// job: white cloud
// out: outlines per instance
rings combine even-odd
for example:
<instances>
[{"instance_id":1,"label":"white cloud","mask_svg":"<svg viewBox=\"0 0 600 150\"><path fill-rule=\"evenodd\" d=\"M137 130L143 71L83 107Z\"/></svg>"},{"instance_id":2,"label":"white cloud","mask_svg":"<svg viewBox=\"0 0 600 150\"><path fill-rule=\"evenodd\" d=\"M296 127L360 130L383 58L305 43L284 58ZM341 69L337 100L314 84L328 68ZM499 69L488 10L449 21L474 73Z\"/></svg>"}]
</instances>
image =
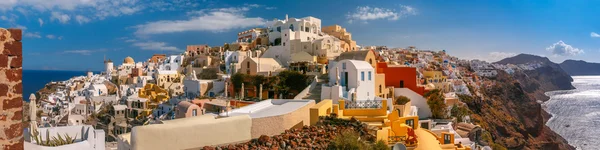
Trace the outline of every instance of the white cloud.
<instances>
[{"instance_id":1,"label":"white cloud","mask_svg":"<svg viewBox=\"0 0 600 150\"><path fill-rule=\"evenodd\" d=\"M87 23L90 22L90 19L86 17L79 15L78 14L75 18L78 23L81 24Z\"/></svg>"},{"instance_id":2,"label":"white cloud","mask_svg":"<svg viewBox=\"0 0 600 150\"><path fill-rule=\"evenodd\" d=\"M62 40L63 38L63 36L61 36L57 37L58 40Z\"/></svg>"},{"instance_id":3,"label":"white cloud","mask_svg":"<svg viewBox=\"0 0 600 150\"><path fill-rule=\"evenodd\" d=\"M45 36L47 37L46 38L50 39L54 39L57 37L55 35L49 34Z\"/></svg>"},{"instance_id":4,"label":"white cloud","mask_svg":"<svg viewBox=\"0 0 600 150\"><path fill-rule=\"evenodd\" d=\"M163 42L157 42L150 41L146 42L139 42L133 43L133 46L139 47L140 49L147 50L157 50L174 51L179 51L179 49L173 46L168 46L167 43Z\"/></svg>"},{"instance_id":5,"label":"white cloud","mask_svg":"<svg viewBox=\"0 0 600 150\"><path fill-rule=\"evenodd\" d=\"M76 19L76 16L79 15L88 18L88 22L98 20L102 20L111 17L117 17L125 15L130 15L139 13L145 10L151 11L158 10L162 11L171 10L177 10L185 8L193 8L199 5L196 0L153 0L149 2L137 0L0 0L0 12L5 13L19 13L25 16L32 15L43 15L57 13L62 15L52 15L54 19L50 20L58 20L62 23L65 23L71 19ZM65 18L69 15L69 19ZM9 18L12 16L5 16Z\"/></svg>"},{"instance_id":6,"label":"white cloud","mask_svg":"<svg viewBox=\"0 0 600 150\"><path fill-rule=\"evenodd\" d=\"M573 47L572 46L565 43L561 40L546 48L546 50L550 52L555 56L573 56L584 53L584 50Z\"/></svg>"},{"instance_id":7,"label":"white cloud","mask_svg":"<svg viewBox=\"0 0 600 150\"><path fill-rule=\"evenodd\" d=\"M394 9L383 8L364 6L360 6L356 8L355 12L351 12L347 14L347 18L349 21L351 23L355 21L361 21L366 23L367 22L371 20L387 19L388 20L397 20L403 17L409 16L417 14L417 10L411 6L407 6L401 5L399 10L398 11Z\"/></svg>"},{"instance_id":8,"label":"white cloud","mask_svg":"<svg viewBox=\"0 0 600 150\"><path fill-rule=\"evenodd\" d=\"M496 62L501 60L505 58L512 57L517 55L516 53L506 52L490 52L487 59L486 60L490 62Z\"/></svg>"},{"instance_id":9,"label":"white cloud","mask_svg":"<svg viewBox=\"0 0 600 150\"><path fill-rule=\"evenodd\" d=\"M277 7L265 7L266 10L272 10L277 9Z\"/></svg>"},{"instance_id":10,"label":"white cloud","mask_svg":"<svg viewBox=\"0 0 600 150\"><path fill-rule=\"evenodd\" d=\"M58 12L52 12L51 15L51 20L58 20L60 23L64 24L68 23L71 18L69 15Z\"/></svg>"},{"instance_id":11,"label":"white cloud","mask_svg":"<svg viewBox=\"0 0 600 150\"><path fill-rule=\"evenodd\" d=\"M163 20L135 26L137 29L135 33L137 35L146 35L155 34L172 33L190 31L204 31L219 32L229 30L231 29L246 28L264 25L266 21L262 18L258 17L246 17L245 14L251 7L233 7L231 8L208 9L187 13L192 16L186 20Z\"/></svg>"},{"instance_id":12,"label":"white cloud","mask_svg":"<svg viewBox=\"0 0 600 150\"><path fill-rule=\"evenodd\" d=\"M590 35L593 39L594 38L600 37L600 34L593 32L591 32Z\"/></svg>"},{"instance_id":13,"label":"white cloud","mask_svg":"<svg viewBox=\"0 0 600 150\"><path fill-rule=\"evenodd\" d=\"M92 55L90 54L96 51L88 50L69 50L67 51L63 51L63 53L72 54L88 55Z\"/></svg>"},{"instance_id":14,"label":"white cloud","mask_svg":"<svg viewBox=\"0 0 600 150\"><path fill-rule=\"evenodd\" d=\"M38 22L39 22L41 28L43 26L44 22L41 18L38 18Z\"/></svg>"},{"instance_id":15,"label":"white cloud","mask_svg":"<svg viewBox=\"0 0 600 150\"><path fill-rule=\"evenodd\" d=\"M41 38L41 36L39 32L25 32L24 35L25 37L36 38Z\"/></svg>"}]
</instances>

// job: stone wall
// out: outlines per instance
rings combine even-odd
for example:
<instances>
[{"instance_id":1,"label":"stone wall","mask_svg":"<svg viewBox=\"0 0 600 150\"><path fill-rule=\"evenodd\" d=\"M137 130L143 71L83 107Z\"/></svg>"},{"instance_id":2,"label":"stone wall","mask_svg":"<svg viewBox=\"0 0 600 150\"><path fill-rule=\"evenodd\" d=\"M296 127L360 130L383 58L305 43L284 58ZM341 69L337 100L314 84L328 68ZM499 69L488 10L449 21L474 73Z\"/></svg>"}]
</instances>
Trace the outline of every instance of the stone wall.
<instances>
[{"instance_id":1,"label":"stone wall","mask_svg":"<svg viewBox=\"0 0 600 150\"><path fill-rule=\"evenodd\" d=\"M22 45L21 41L22 37L22 31L19 29L8 29L0 28L0 101L2 101L0 104L0 149L9 150L23 149L23 134L22 119L23 115L22 108L23 99L22 92Z\"/></svg>"}]
</instances>

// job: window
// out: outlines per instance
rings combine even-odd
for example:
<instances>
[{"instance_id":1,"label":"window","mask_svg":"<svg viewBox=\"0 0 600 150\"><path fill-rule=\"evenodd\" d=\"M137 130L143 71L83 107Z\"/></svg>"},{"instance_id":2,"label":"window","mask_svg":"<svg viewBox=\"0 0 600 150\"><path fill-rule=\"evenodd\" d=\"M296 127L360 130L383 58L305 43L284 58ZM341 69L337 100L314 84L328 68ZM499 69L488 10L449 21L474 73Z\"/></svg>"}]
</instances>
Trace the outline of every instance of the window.
<instances>
[{"instance_id":1,"label":"window","mask_svg":"<svg viewBox=\"0 0 600 150\"><path fill-rule=\"evenodd\" d=\"M197 109L193 109L195 110L192 110L192 116L197 116Z\"/></svg>"},{"instance_id":2,"label":"window","mask_svg":"<svg viewBox=\"0 0 600 150\"><path fill-rule=\"evenodd\" d=\"M247 68L250 68L250 62L247 62Z\"/></svg>"},{"instance_id":3,"label":"window","mask_svg":"<svg viewBox=\"0 0 600 150\"><path fill-rule=\"evenodd\" d=\"M379 85L379 93L382 93L382 85Z\"/></svg>"},{"instance_id":4,"label":"window","mask_svg":"<svg viewBox=\"0 0 600 150\"><path fill-rule=\"evenodd\" d=\"M277 27L277 31L280 32L281 32L281 27Z\"/></svg>"},{"instance_id":5,"label":"window","mask_svg":"<svg viewBox=\"0 0 600 150\"><path fill-rule=\"evenodd\" d=\"M369 59L369 63L372 64L372 59Z\"/></svg>"},{"instance_id":6,"label":"window","mask_svg":"<svg viewBox=\"0 0 600 150\"><path fill-rule=\"evenodd\" d=\"M346 63L342 63L342 69L346 69Z\"/></svg>"},{"instance_id":7,"label":"window","mask_svg":"<svg viewBox=\"0 0 600 150\"><path fill-rule=\"evenodd\" d=\"M290 24L289 29L292 31L294 31L294 27L293 24Z\"/></svg>"},{"instance_id":8,"label":"window","mask_svg":"<svg viewBox=\"0 0 600 150\"><path fill-rule=\"evenodd\" d=\"M283 42L283 46L285 46L285 42Z\"/></svg>"},{"instance_id":9,"label":"window","mask_svg":"<svg viewBox=\"0 0 600 150\"><path fill-rule=\"evenodd\" d=\"M365 74L363 70L361 73L361 81L365 81Z\"/></svg>"},{"instance_id":10,"label":"window","mask_svg":"<svg viewBox=\"0 0 600 150\"><path fill-rule=\"evenodd\" d=\"M369 71L368 74L368 80L371 81L371 71Z\"/></svg>"}]
</instances>

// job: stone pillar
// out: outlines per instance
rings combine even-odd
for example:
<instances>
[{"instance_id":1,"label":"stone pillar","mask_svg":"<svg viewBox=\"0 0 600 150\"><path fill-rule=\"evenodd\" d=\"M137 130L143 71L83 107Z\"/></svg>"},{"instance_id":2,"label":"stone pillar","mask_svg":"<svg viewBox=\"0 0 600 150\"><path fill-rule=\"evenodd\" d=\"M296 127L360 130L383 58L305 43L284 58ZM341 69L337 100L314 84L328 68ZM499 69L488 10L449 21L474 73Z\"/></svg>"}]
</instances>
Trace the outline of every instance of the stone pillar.
<instances>
[{"instance_id":1,"label":"stone pillar","mask_svg":"<svg viewBox=\"0 0 600 150\"><path fill-rule=\"evenodd\" d=\"M226 80L225 82L225 88L224 93L225 91L225 96L227 99L228 95L228 88L229 84Z\"/></svg>"},{"instance_id":2,"label":"stone pillar","mask_svg":"<svg viewBox=\"0 0 600 150\"><path fill-rule=\"evenodd\" d=\"M241 84L240 93L240 99L243 99L244 97L244 83Z\"/></svg>"},{"instance_id":3,"label":"stone pillar","mask_svg":"<svg viewBox=\"0 0 600 150\"><path fill-rule=\"evenodd\" d=\"M263 88L262 84L260 84L259 89L259 99L262 100L262 94Z\"/></svg>"},{"instance_id":4,"label":"stone pillar","mask_svg":"<svg viewBox=\"0 0 600 150\"><path fill-rule=\"evenodd\" d=\"M24 143L22 121L22 107L23 103L22 88L22 42L21 44L22 33L21 29L8 29L0 28L0 102L0 127L2 128L0 131L0 149L9 150L13 150L24 149L23 145Z\"/></svg>"}]
</instances>

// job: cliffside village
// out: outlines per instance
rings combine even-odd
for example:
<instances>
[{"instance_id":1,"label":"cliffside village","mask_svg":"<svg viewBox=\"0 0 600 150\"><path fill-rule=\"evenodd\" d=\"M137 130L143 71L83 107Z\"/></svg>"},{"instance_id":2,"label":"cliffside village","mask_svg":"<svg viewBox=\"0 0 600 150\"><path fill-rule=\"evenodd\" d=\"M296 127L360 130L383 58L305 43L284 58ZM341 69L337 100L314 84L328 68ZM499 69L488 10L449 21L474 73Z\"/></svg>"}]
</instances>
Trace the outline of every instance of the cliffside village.
<instances>
[{"instance_id":1,"label":"cliffside village","mask_svg":"<svg viewBox=\"0 0 600 150\"><path fill-rule=\"evenodd\" d=\"M282 20L276 19L268 22L266 27L249 29L238 33L236 41L219 46L199 45L188 45L185 53L174 55L156 54L146 60L136 60L128 56L121 61L106 59L103 63L104 69L99 75L88 71L86 75L47 84L57 87L52 94L41 96L32 93L30 97L30 127L26 131L25 148L44 149L34 138L33 130L43 137L48 135L67 134L78 138L75 143L64 145L61 149L116 149L120 150L139 149L198 149L248 141L266 136L275 136L290 130L316 125L322 117L335 115L336 119L357 120L368 125L375 137L391 146L402 145L411 149L479 149L487 146L469 138L478 126L471 123L470 116L450 117L452 107L466 107L457 95L477 95L480 88L494 85L493 79L501 70L510 74L516 71L534 69L541 64L519 65L499 65L477 60L462 60L446 54L446 50L422 50L415 47L399 48L388 48L384 46L359 46L346 29L338 25L321 26L321 20L315 17L291 18L286 17ZM267 79L276 79L284 74L296 73L307 77L306 86L299 90L293 90L264 82L244 81L240 83L235 76L248 77L262 76ZM426 92L441 91L446 108L430 108ZM283 149L296 149L293 144L274 144ZM442 117L434 115L435 109L448 109ZM410 101L402 103L397 102L398 97L406 97Z\"/></svg>"}]
</instances>

